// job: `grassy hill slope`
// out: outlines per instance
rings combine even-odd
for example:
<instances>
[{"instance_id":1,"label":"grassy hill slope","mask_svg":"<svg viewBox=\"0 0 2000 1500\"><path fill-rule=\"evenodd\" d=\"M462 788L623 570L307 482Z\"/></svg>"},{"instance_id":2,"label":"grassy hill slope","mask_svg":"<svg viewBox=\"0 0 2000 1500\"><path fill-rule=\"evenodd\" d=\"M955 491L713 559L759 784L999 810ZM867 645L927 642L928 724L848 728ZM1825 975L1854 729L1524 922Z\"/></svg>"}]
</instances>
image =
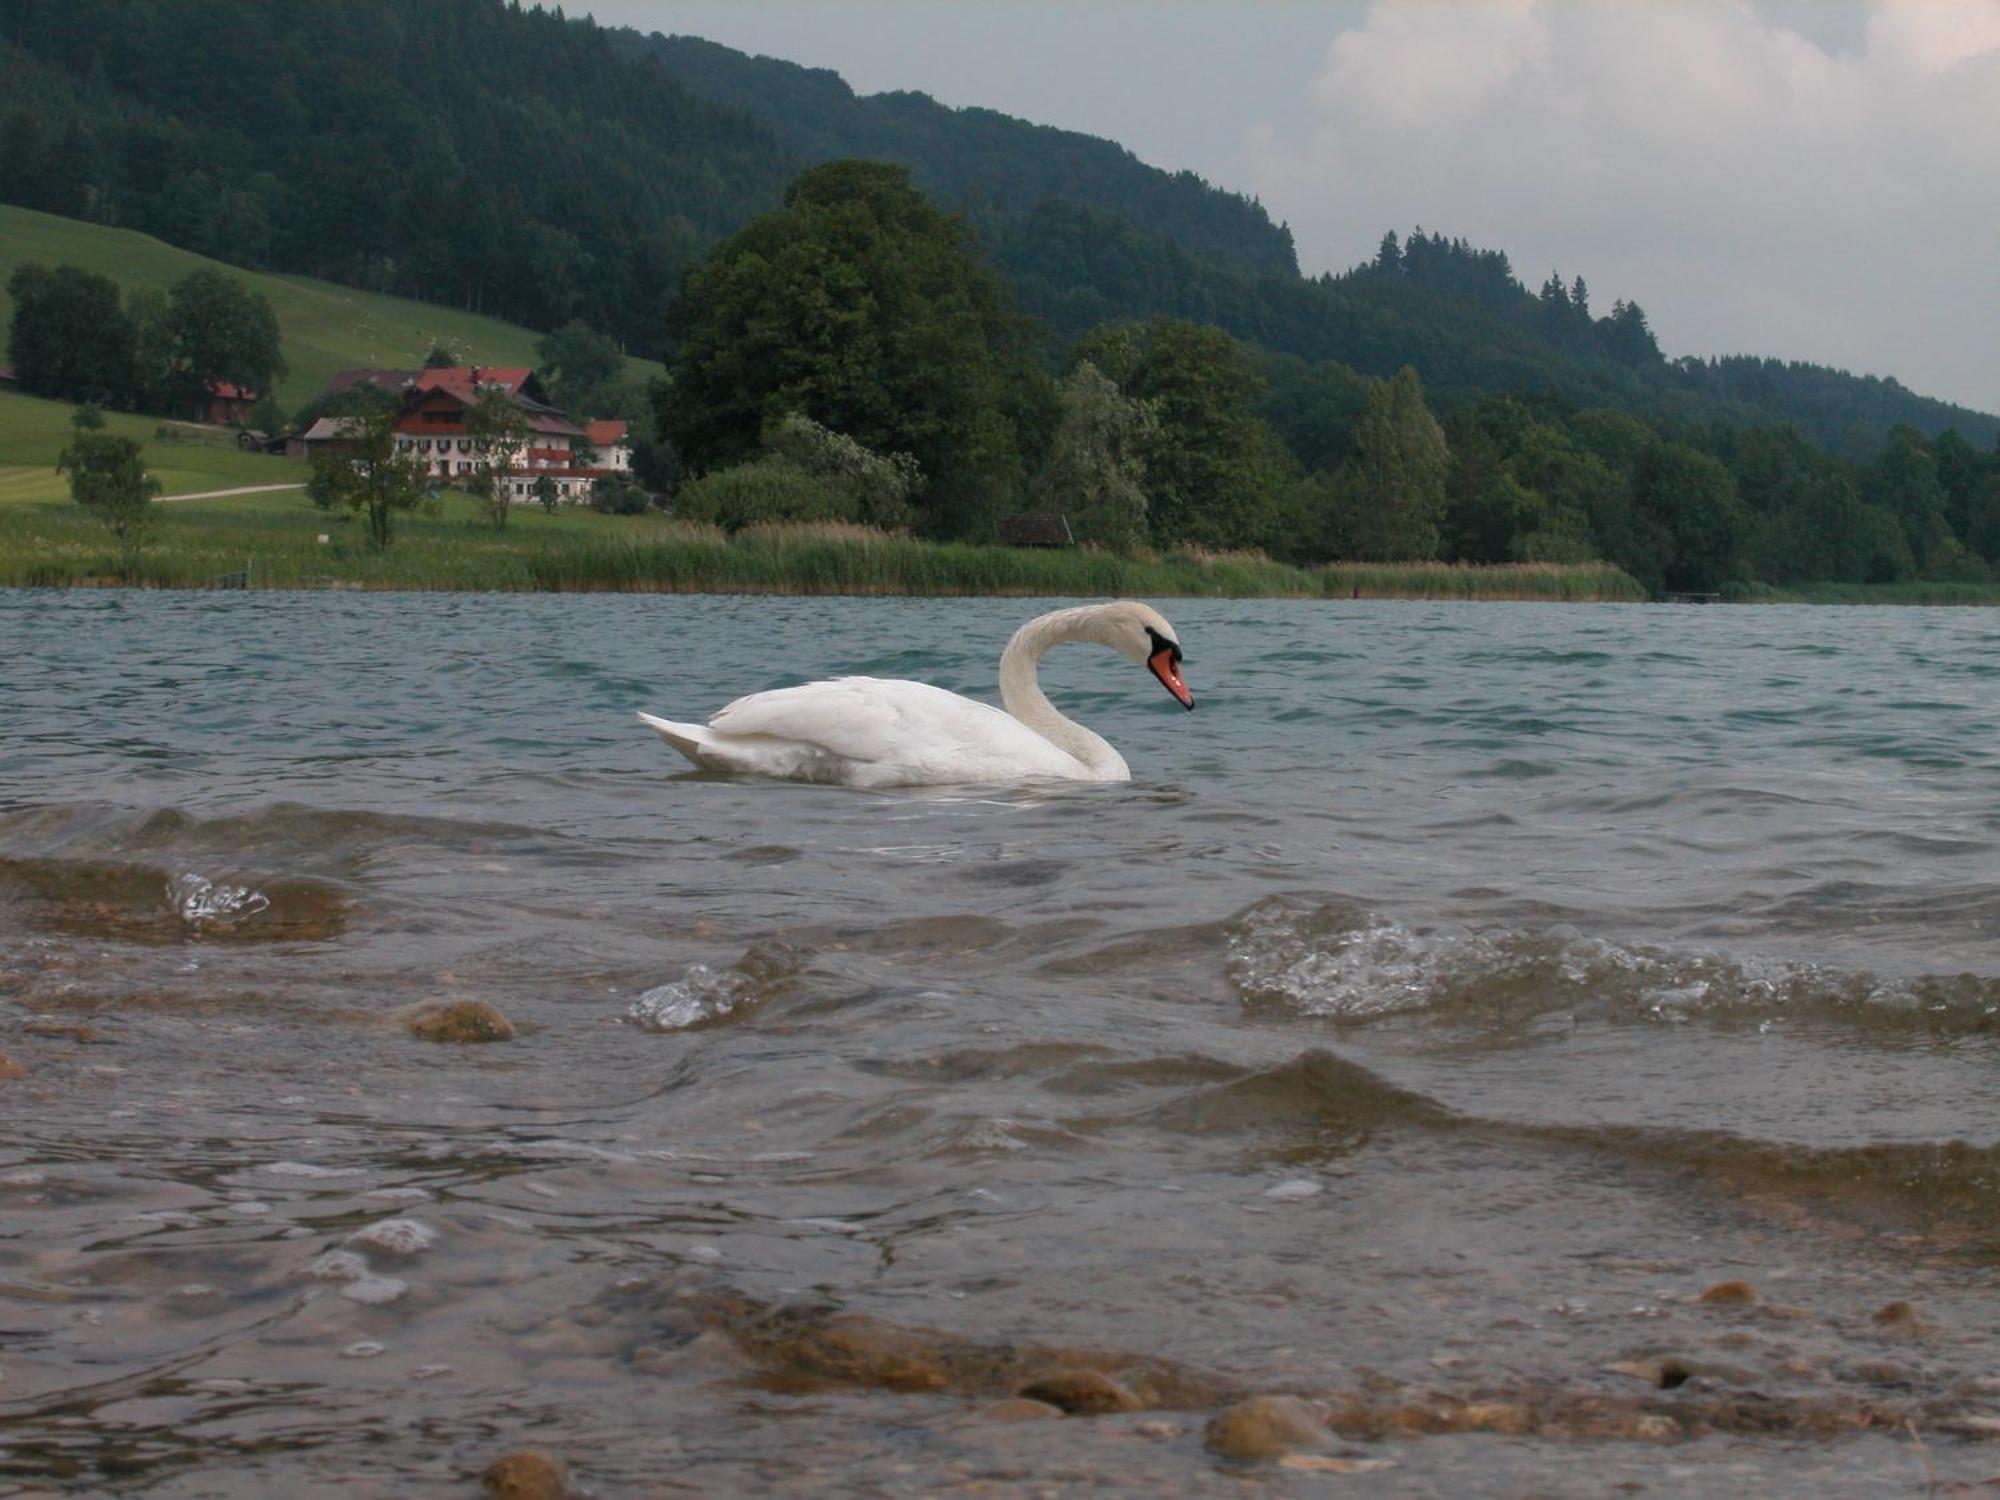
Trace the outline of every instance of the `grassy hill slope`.
<instances>
[{"instance_id":1,"label":"grassy hill slope","mask_svg":"<svg viewBox=\"0 0 2000 1500\"><path fill-rule=\"evenodd\" d=\"M305 461L237 450L226 432L122 413L106 413L106 429L143 442L147 470L160 480L165 497L258 485L303 484L310 476ZM71 436L71 405L14 393L0 394L0 506L24 501L68 505L68 481L53 466Z\"/></svg>"},{"instance_id":2,"label":"grassy hill slope","mask_svg":"<svg viewBox=\"0 0 2000 1500\"><path fill-rule=\"evenodd\" d=\"M248 271L170 246L152 236L0 204L0 327L12 318L12 302L3 285L20 262L69 263L110 277L126 289L144 285L164 290L196 268L216 268L242 280L269 298L282 328L282 350L291 369L277 393L288 413L307 402L340 368L417 366L435 342L452 350L463 364L534 365L537 334L515 324L393 296L364 292L305 277ZM659 364L629 360L635 375L659 374ZM0 467L24 461L6 447L0 447Z\"/></svg>"}]
</instances>

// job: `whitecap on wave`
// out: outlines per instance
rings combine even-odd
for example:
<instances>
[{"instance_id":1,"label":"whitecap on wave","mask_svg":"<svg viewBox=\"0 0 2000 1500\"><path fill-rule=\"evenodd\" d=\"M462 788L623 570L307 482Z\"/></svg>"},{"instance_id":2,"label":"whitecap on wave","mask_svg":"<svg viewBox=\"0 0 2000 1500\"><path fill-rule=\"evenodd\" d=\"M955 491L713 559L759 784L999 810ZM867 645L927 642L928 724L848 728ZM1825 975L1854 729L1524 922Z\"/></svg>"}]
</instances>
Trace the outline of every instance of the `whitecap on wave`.
<instances>
[{"instance_id":1,"label":"whitecap on wave","mask_svg":"<svg viewBox=\"0 0 2000 1500\"><path fill-rule=\"evenodd\" d=\"M680 1030L727 1015L753 997L756 986L749 976L737 970L718 971L704 964L691 966L682 979L647 990L638 997L627 1011L627 1018L645 1030L660 1032Z\"/></svg>"},{"instance_id":2,"label":"whitecap on wave","mask_svg":"<svg viewBox=\"0 0 2000 1500\"><path fill-rule=\"evenodd\" d=\"M1814 1012L1885 1024L1919 1023L1936 1030L1991 1029L2000 1015L2000 982L1970 974L1887 978L1768 957L1610 942L1565 928L1495 932L1425 931L1348 904L1306 906L1288 898L1271 898L1249 907L1229 923L1226 974L1245 1003L1279 1006L1310 1017L1357 1022L1408 1012L1444 1012L1485 1024L1521 1022L1551 1011L1619 1016L1668 1023L1724 1017L1746 1020Z\"/></svg>"},{"instance_id":3,"label":"whitecap on wave","mask_svg":"<svg viewBox=\"0 0 2000 1500\"><path fill-rule=\"evenodd\" d=\"M168 881L167 898L182 920L194 925L230 923L264 911L270 906L270 897L247 886L218 884L194 872L185 872Z\"/></svg>"},{"instance_id":4,"label":"whitecap on wave","mask_svg":"<svg viewBox=\"0 0 2000 1500\"><path fill-rule=\"evenodd\" d=\"M627 1019L644 1030L656 1032L677 1031L722 1018L765 1001L786 987L799 971L799 955L782 945L753 948L734 964L721 970L699 963L691 965L680 979L647 990L638 996L627 1010Z\"/></svg>"},{"instance_id":5,"label":"whitecap on wave","mask_svg":"<svg viewBox=\"0 0 2000 1500\"><path fill-rule=\"evenodd\" d=\"M1246 1001L1282 1004L1317 1017L1361 1019L1429 1006L1455 975L1498 957L1489 944L1476 937L1423 933L1372 913L1331 906L1305 911L1282 901L1267 901L1249 908L1231 926L1226 966L1229 978Z\"/></svg>"}]
</instances>

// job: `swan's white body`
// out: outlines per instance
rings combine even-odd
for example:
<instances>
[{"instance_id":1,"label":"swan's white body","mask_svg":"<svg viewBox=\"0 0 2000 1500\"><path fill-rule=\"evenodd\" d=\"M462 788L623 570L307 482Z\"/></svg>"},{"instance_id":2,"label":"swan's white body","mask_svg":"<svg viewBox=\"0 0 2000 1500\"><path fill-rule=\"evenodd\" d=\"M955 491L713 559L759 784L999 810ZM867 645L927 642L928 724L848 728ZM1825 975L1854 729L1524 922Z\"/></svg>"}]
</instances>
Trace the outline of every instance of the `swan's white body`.
<instances>
[{"instance_id":1,"label":"swan's white body","mask_svg":"<svg viewBox=\"0 0 2000 1500\"><path fill-rule=\"evenodd\" d=\"M1040 690L1035 669L1044 650L1071 640L1100 643L1149 666L1183 705L1194 706L1178 671L1180 652L1171 626L1146 604L1121 601L1056 612L1030 621L1015 633L1001 659L999 679L1005 710L917 681L848 677L757 693L734 701L699 726L639 714L640 719L701 768L862 787L1004 782L1040 778L1098 781L1129 781L1128 764L1105 739L1057 712Z\"/></svg>"}]
</instances>

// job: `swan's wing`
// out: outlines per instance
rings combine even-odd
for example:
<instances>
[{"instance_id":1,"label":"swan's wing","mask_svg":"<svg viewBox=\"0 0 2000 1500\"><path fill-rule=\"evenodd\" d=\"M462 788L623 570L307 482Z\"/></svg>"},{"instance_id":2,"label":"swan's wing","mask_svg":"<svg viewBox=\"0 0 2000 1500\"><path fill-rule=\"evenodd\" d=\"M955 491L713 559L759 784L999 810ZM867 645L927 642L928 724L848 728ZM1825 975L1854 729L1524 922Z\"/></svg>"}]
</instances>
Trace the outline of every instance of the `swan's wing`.
<instances>
[{"instance_id":1,"label":"swan's wing","mask_svg":"<svg viewBox=\"0 0 2000 1500\"><path fill-rule=\"evenodd\" d=\"M978 780L994 775L1075 775L1075 760L998 708L926 684L903 680L847 677L758 693L736 700L713 715L708 726L714 735L730 739L756 737L805 743L844 760L885 767L896 766L945 780Z\"/></svg>"}]
</instances>

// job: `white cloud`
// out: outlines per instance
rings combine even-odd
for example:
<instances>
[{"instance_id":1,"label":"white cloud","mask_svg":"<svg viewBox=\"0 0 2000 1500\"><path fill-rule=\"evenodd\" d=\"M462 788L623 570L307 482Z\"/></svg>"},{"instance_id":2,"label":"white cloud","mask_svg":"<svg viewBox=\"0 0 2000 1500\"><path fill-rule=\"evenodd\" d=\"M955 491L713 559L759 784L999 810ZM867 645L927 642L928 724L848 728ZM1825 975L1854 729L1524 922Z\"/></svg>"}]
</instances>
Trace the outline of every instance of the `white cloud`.
<instances>
[{"instance_id":1,"label":"white cloud","mask_svg":"<svg viewBox=\"0 0 2000 1500\"><path fill-rule=\"evenodd\" d=\"M1292 226L1308 269L1347 266L1370 255L1383 229L1419 225L1507 250L1531 287L1553 268L1587 276L1602 307L1617 295L1641 302L1670 353L1766 352L1898 376L1915 388L1994 411L2000 406L2000 0L1881 0L1854 45L1835 49L1772 20L1744 0L1484 0L1377 0L1361 23L1334 36L1310 89L1313 123L1306 130L1253 129L1247 147L1254 190Z\"/></svg>"}]
</instances>

